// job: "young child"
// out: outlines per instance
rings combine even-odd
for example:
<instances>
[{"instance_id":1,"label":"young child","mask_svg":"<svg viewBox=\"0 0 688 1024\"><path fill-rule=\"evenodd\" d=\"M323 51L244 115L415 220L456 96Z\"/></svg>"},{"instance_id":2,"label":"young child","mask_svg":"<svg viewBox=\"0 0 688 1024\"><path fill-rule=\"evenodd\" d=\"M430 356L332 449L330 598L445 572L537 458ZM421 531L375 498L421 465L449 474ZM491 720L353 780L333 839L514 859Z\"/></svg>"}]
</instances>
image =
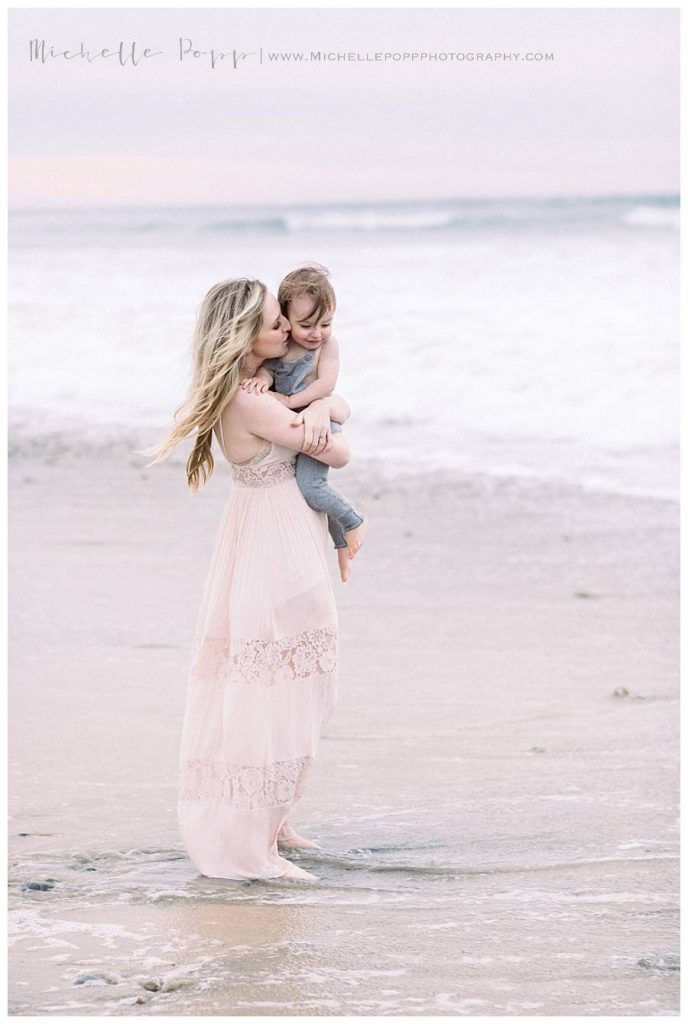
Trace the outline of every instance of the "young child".
<instances>
[{"instance_id":1,"label":"young child","mask_svg":"<svg viewBox=\"0 0 688 1024\"><path fill-rule=\"evenodd\" d=\"M241 383L246 390L263 392L272 387L288 408L299 411L315 400L331 395L335 389L339 368L338 343L332 333L332 321L336 305L336 298L325 268L307 266L297 269L286 276L279 286L278 299L283 314L291 323L289 346L284 357L266 360L254 377ZM296 480L310 508L327 513L329 531L337 551L341 580L346 583L351 569L350 562L361 547L367 528L367 522L342 495L328 485L328 465L302 452L296 458ZM334 433L342 429L340 424L330 420L330 428Z\"/></svg>"}]
</instances>

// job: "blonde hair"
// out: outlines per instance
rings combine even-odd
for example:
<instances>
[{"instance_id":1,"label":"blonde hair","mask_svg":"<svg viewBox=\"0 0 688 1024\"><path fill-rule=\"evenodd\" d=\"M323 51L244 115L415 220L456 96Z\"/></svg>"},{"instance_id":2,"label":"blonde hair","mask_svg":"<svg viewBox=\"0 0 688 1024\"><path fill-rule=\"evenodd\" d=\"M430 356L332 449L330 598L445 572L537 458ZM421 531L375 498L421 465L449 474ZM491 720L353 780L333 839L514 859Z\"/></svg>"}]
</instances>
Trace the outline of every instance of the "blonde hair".
<instances>
[{"instance_id":1,"label":"blonde hair","mask_svg":"<svg viewBox=\"0 0 688 1024\"><path fill-rule=\"evenodd\" d=\"M166 439L158 445L139 453L145 455L154 455L151 465L163 460L180 441L195 430L197 434L195 444L186 465L188 485L194 493L210 478L215 464L211 450L213 427L227 403L231 400L239 386L241 372L245 358L262 326L263 308L267 288L261 281L242 278L222 281L212 286L206 294L199 308L192 344L193 376L186 399L174 414L174 425Z\"/></svg>"},{"instance_id":2,"label":"blonde hair","mask_svg":"<svg viewBox=\"0 0 688 1024\"><path fill-rule=\"evenodd\" d=\"M313 306L308 315L319 319L330 312L334 313L336 306L336 298L334 290L329 280L329 271L323 266L316 264L302 266L287 274L280 284L277 297L283 314L287 316L289 304L300 295L307 294L313 298Z\"/></svg>"}]
</instances>

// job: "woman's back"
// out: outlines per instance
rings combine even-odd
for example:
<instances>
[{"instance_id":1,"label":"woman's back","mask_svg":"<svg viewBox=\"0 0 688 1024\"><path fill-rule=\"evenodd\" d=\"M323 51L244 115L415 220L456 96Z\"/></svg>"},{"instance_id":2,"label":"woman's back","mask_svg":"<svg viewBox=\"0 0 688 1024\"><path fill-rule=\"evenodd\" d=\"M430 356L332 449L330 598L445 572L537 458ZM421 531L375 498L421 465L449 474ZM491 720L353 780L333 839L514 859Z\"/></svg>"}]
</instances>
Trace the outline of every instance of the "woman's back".
<instances>
[{"instance_id":1,"label":"woman's back","mask_svg":"<svg viewBox=\"0 0 688 1024\"><path fill-rule=\"evenodd\" d=\"M245 398L240 388L222 412L214 428L215 435L225 460L235 465L240 465L248 462L265 449L266 439L259 437L247 429L244 423L243 406Z\"/></svg>"}]
</instances>

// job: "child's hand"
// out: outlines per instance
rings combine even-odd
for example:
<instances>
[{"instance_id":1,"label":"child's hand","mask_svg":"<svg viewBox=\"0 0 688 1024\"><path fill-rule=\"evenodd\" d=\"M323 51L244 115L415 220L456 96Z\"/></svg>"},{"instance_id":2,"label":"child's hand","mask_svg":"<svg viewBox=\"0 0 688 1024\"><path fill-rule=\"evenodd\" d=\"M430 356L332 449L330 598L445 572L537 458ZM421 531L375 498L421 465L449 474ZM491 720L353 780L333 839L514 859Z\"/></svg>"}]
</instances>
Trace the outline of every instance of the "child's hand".
<instances>
[{"instance_id":1,"label":"child's hand","mask_svg":"<svg viewBox=\"0 0 688 1024\"><path fill-rule=\"evenodd\" d=\"M240 386L249 393L262 393L268 390L270 386L269 382L263 379L257 377L254 377L241 381Z\"/></svg>"},{"instance_id":2,"label":"child's hand","mask_svg":"<svg viewBox=\"0 0 688 1024\"><path fill-rule=\"evenodd\" d=\"M289 396L277 392L273 392L273 397L286 406L284 407L290 408L289 401Z\"/></svg>"}]
</instances>

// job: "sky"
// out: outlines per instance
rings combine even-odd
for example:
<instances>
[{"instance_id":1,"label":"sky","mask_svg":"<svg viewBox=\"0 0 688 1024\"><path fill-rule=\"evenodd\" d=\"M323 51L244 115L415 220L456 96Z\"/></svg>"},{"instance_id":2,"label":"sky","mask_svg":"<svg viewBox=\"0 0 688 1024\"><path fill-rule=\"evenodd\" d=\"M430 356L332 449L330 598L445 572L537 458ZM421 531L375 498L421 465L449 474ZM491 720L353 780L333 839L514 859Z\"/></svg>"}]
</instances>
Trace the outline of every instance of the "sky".
<instances>
[{"instance_id":1,"label":"sky","mask_svg":"<svg viewBox=\"0 0 688 1024\"><path fill-rule=\"evenodd\" d=\"M95 206L237 205L520 196L674 193L679 189L679 17L677 9L349 9L35 8L10 10L9 186L11 208ZM135 41L140 62L121 65L116 57L28 59L33 38L58 51L130 50ZM356 53L357 60L273 61L270 53ZM414 53L452 56L411 60L366 60L375 54ZM520 58L469 59L475 54L520 54ZM554 60L526 61L525 53L554 53ZM229 54L211 67L212 50Z\"/></svg>"}]
</instances>

